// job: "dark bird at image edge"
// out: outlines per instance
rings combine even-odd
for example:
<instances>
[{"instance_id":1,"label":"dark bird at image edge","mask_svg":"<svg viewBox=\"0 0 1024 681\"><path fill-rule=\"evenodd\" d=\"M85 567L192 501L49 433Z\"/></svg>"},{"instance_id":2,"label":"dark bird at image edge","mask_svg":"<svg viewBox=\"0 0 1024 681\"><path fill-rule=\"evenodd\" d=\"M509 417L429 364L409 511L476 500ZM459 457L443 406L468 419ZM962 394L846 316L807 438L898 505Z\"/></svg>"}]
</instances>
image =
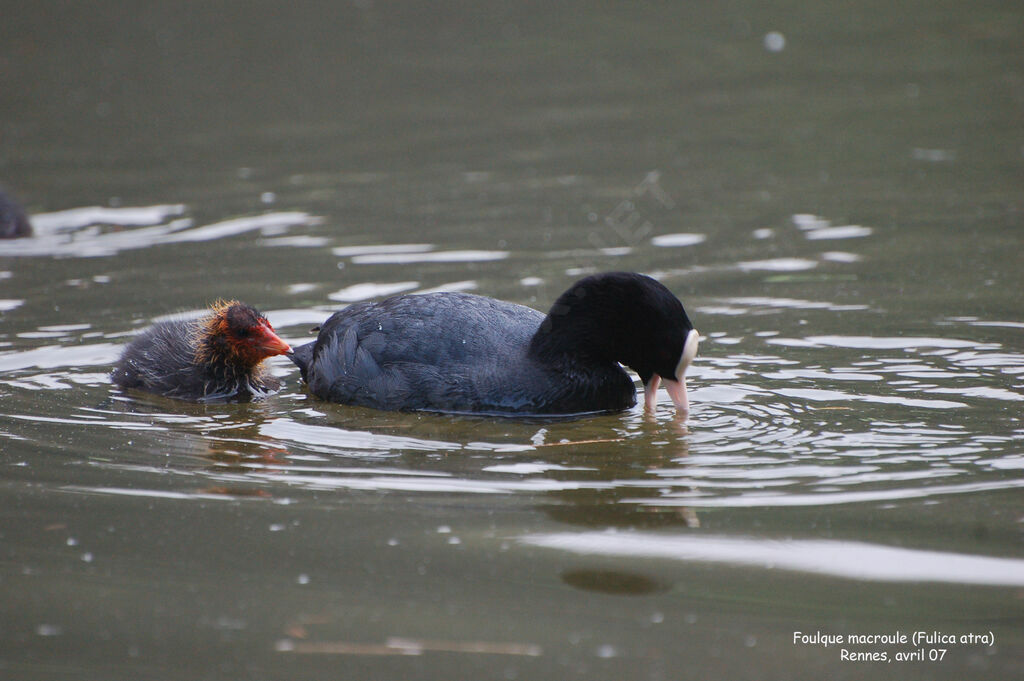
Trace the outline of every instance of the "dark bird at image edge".
<instances>
[{"instance_id":1,"label":"dark bird at image edge","mask_svg":"<svg viewBox=\"0 0 1024 681\"><path fill-rule=\"evenodd\" d=\"M0 238L5 239L31 236L33 232L31 224L25 212L14 198L0 186Z\"/></svg>"}]
</instances>

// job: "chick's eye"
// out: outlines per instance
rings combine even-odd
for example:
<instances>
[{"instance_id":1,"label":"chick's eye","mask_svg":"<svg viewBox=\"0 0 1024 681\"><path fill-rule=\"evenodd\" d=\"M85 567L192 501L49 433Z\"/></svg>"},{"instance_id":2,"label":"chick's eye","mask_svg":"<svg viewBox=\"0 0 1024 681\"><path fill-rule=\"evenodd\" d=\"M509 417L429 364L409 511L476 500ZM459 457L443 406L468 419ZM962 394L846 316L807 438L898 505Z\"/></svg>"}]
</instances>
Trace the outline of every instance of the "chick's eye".
<instances>
[{"instance_id":1,"label":"chick's eye","mask_svg":"<svg viewBox=\"0 0 1024 681\"><path fill-rule=\"evenodd\" d=\"M242 328L237 330L236 335L240 338L245 338L249 337L250 333L250 328Z\"/></svg>"}]
</instances>

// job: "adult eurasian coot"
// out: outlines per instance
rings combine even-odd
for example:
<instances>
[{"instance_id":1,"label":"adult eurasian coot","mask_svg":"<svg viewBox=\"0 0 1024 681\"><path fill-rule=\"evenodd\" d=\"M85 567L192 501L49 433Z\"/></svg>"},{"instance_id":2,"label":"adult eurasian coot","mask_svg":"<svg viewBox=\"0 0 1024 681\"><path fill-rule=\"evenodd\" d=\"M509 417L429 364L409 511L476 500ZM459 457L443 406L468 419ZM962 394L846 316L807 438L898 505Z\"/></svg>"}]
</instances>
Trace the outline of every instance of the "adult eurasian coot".
<instances>
[{"instance_id":1,"label":"adult eurasian coot","mask_svg":"<svg viewBox=\"0 0 1024 681\"><path fill-rule=\"evenodd\" d=\"M358 303L332 315L321 327L316 341L297 348L290 357L298 366L313 395L325 400L380 409L527 415L568 415L625 410L636 403L636 389L621 364L635 370L645 386L645 405L653 410L658 384L663 381L678 411L689 411L684 373L696 354L699 339L680 301L662 283L637 273L613 272L589 276L575 283L556 300L547 315L525 306L462 293L405 294L377 302Z\"/></svg>"}]
</instances>

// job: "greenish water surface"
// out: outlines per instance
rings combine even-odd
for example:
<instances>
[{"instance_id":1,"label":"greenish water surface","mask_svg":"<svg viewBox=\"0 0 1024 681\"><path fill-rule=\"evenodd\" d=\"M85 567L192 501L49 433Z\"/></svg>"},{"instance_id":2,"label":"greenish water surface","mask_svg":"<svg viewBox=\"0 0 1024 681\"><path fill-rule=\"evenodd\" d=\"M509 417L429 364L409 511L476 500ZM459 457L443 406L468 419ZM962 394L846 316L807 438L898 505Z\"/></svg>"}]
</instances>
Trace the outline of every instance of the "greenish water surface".
<instances>
[{"instance_id":1,"label":"greenish water surface","mask_svg":"<svg viewBox=\"0 0 1024 681\"><path fill-rule=\"evenodd\" d=\"M1014 2L856 3L297 3L24 3L5 11L0 27L0 180L33 214L35 237L0 243L0 677L14 679L1018 679L1024 674L1024 376L1024 69L1024 11ZM664 393L658 409L552 423L374 412L322 403L307 394L287 359L270 362L286 387L262 403L201 406L118 392L106 377L124 342L152 321L230 296L258 305L290 343L345 304L401 291L465 290L542 308L586 272L622 269L652 273L679 295L705 340L690 374L692 413L681 421Z\"/></svg>"}]
</instances>

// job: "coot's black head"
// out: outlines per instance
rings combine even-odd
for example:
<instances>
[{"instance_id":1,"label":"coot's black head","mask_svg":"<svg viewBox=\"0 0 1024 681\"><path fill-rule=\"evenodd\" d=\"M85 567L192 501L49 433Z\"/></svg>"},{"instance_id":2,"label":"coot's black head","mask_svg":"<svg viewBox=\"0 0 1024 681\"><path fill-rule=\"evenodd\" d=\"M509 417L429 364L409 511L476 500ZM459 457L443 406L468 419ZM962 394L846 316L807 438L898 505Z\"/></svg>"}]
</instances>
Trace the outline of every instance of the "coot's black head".
<instances>
[{"instance_id":1,"label":"coot's black head","mask_svg":"<svg viewBox=\"0 0 1024 681\"><path fill-rule=\"evenodd\" d=\"M200 325L196 359L200 362L226 362L244 367L254 367L267 357L291 352L289 345L277 336L270 323L260 312L248 305L235 301L219 301L212 306L211 315Z\"/></svg>"},{"instance_id":2,"label":"coot's black head","mask_svg":"<svg viewBox=\"0 0 1024 681\"><path fill-rule=\"evenodd\" d=\"M531 348L541 356L574 358L581 363L620 363L634 370L649 390L656 390L660 379L679 385L666 384L677 406L686 409L685 387L682 383L686 369L696 355L699 337L678 298L661 283L646 275L624 272L611 272L589 276L575 283L557 299L534 339ZM652 392L648 397L648 404L653 405Z\"/></svg>"}]
</instances>

